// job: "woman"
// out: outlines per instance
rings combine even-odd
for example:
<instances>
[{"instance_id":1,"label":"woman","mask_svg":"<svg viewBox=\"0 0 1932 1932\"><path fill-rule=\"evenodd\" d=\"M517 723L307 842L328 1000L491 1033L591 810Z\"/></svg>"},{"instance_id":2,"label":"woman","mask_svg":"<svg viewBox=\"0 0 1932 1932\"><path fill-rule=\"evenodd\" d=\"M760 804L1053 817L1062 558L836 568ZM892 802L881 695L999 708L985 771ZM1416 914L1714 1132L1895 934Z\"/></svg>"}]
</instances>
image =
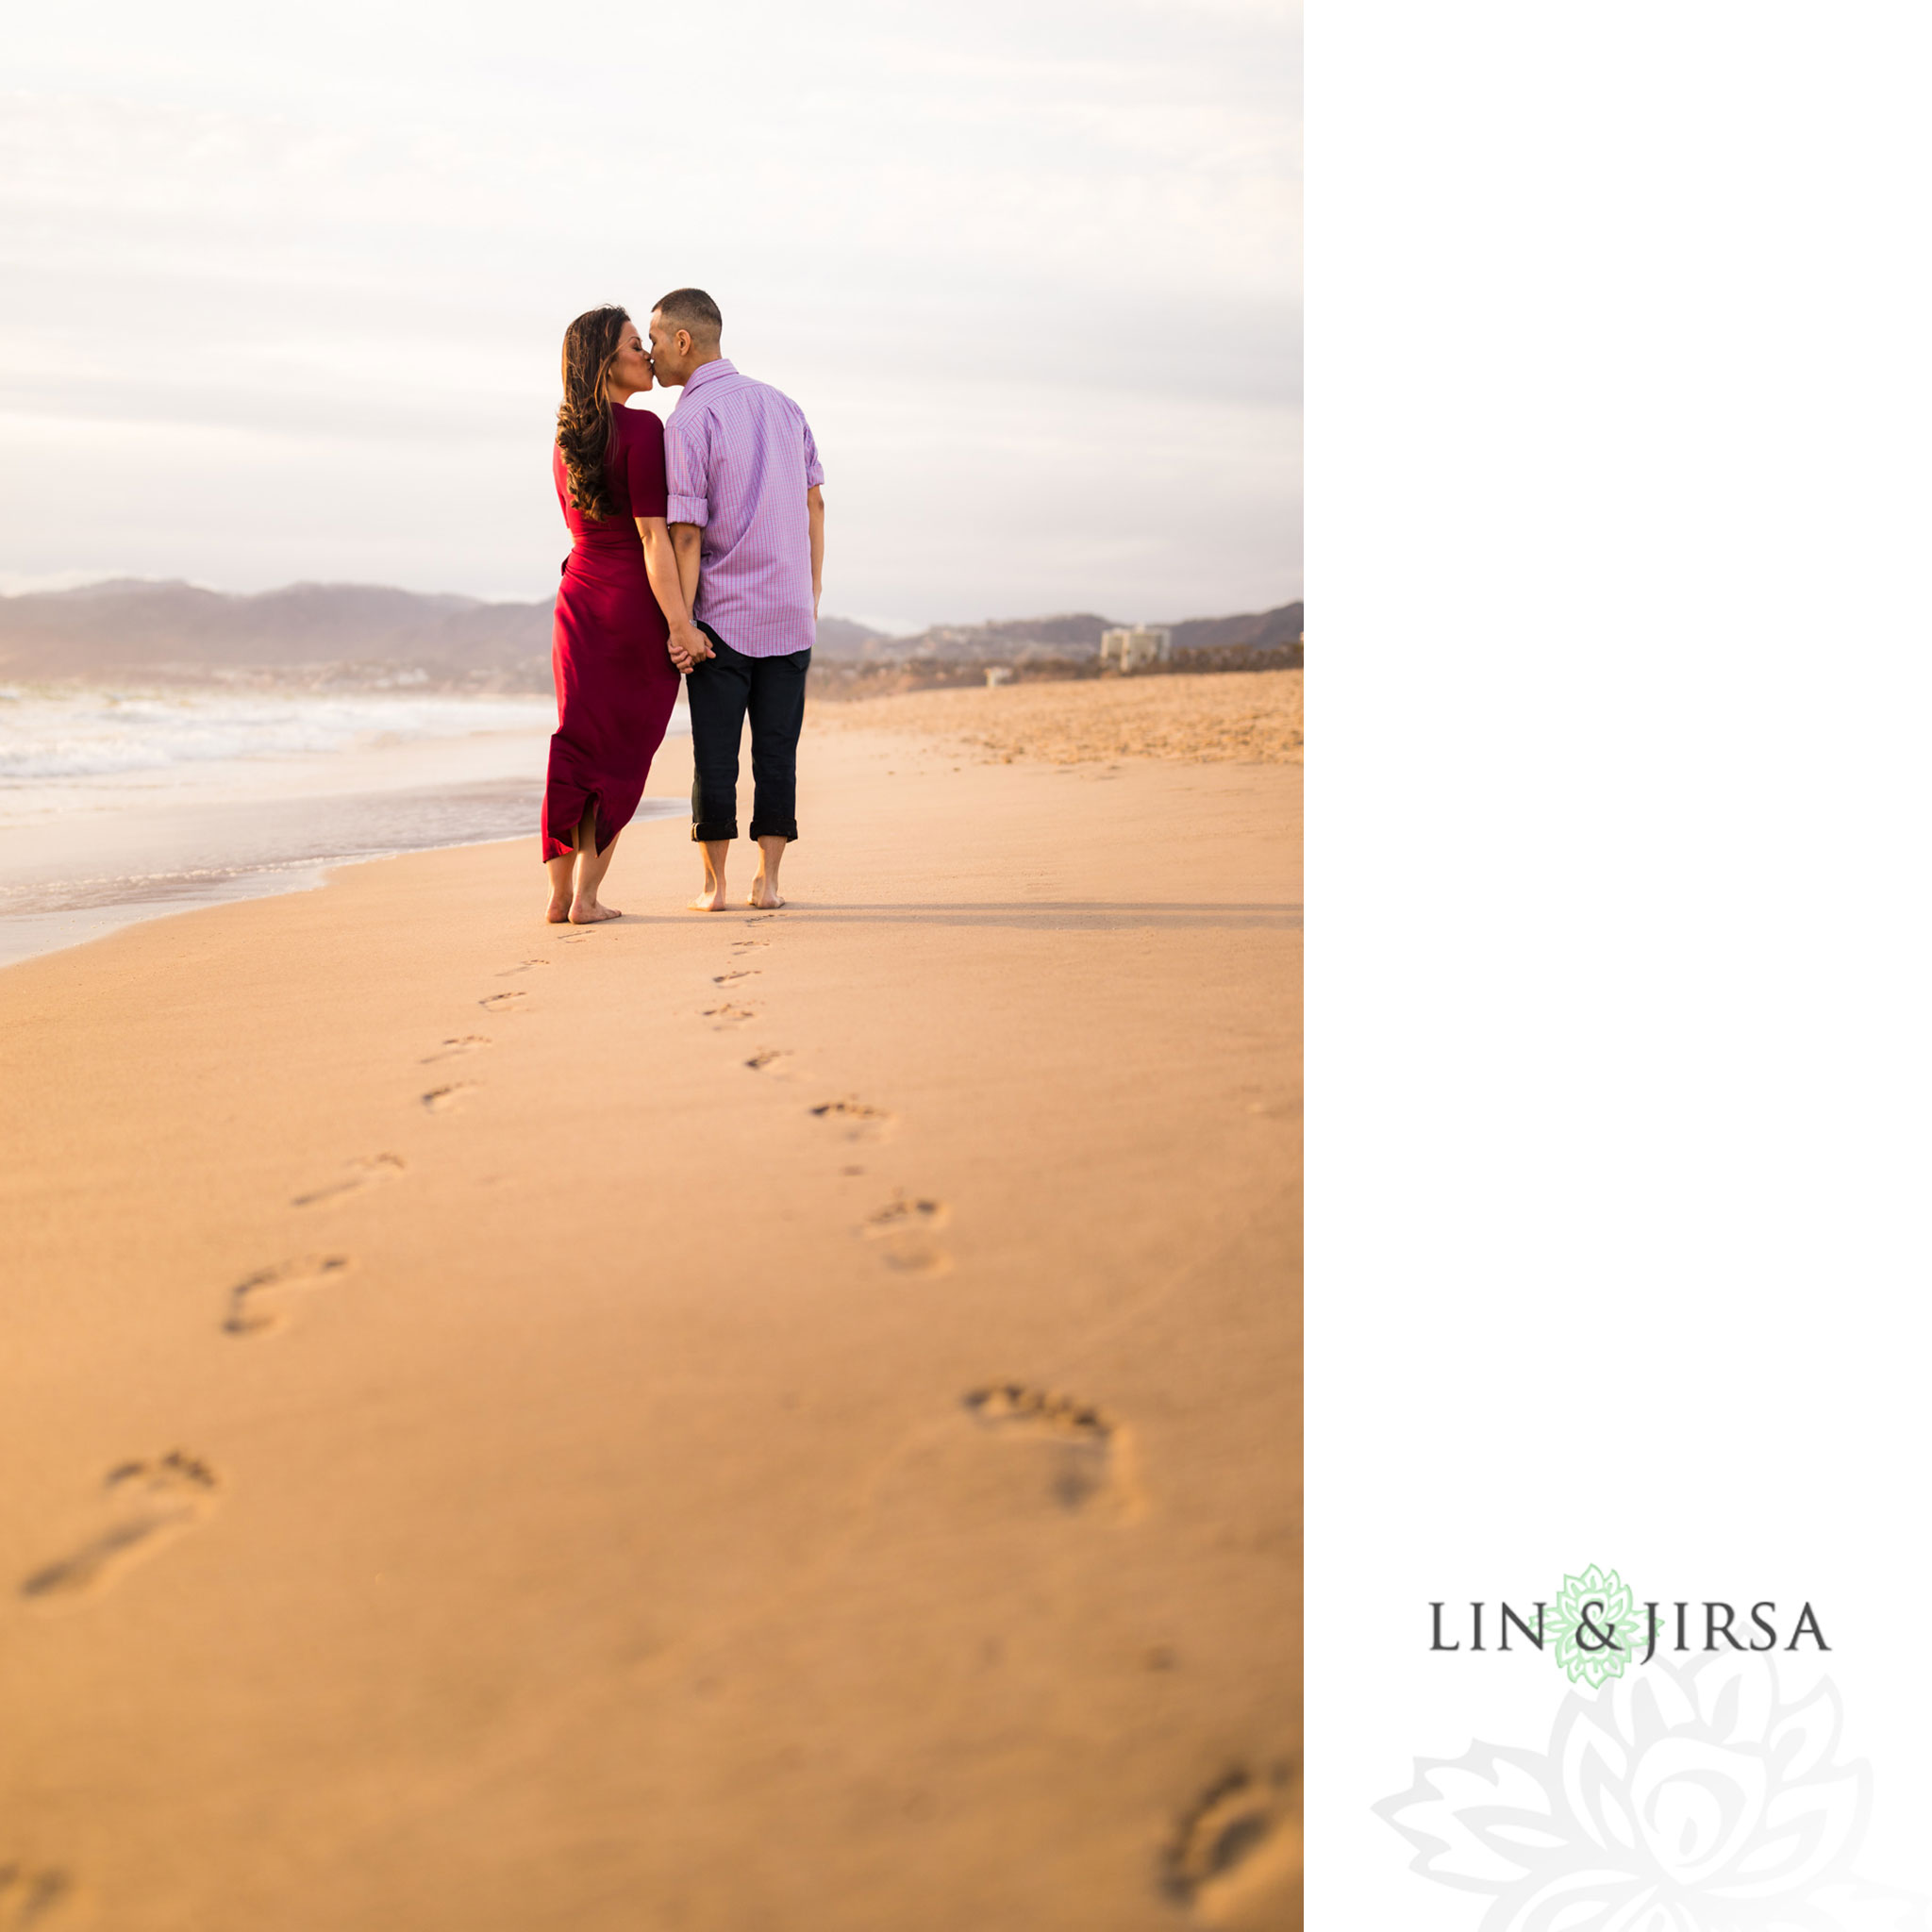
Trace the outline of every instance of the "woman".
<instances>
[{"instance_id":1,"label":"woman","mask_svg":"<svg viewBox=\"0 0 1932 1932\"><path fill-rule=\"evenodd\" d=\"M623 308L604 307L580 315L567 329L562 351L563 393L553 457L553 476L573 543L555 608L553 663L560 721L551 745L541 826L543 855L551 881L548 921L590 924L621 916L597 899L616 839L633 815L677 694L680 659L707 654L692 626L667 529L662 424L655 413L624 408L630 395L650 390L655 375L639 333Z\"/></svg>"}]
</instances>

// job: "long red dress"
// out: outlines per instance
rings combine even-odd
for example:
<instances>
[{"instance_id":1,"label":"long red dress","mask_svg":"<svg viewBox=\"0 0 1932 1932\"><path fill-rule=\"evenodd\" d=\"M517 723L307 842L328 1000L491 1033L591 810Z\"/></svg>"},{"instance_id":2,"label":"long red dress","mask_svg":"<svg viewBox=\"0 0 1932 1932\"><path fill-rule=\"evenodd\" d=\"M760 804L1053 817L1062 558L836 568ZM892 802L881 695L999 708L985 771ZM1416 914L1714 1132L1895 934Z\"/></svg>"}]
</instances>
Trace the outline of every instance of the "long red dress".
<instances>
[{"instance_id":1,"label":"long red dress","mask_svg":"<svg viewBox=\"0 0 1932 1932\"><path fill-rule=\"evenodd\" d=\"M600 853L633 816L656 752L665 732L679 687L679 674L668 652L668 625L650 586L636 517L664 516L667 505L662 425L655 412L617 408L605 466L612 512L599 521L587 518L572 506L561 450L553 449L553 475L573 543L556 603L552 656L560 723L552 738L541 824L544 859L571 853L575 830L590 802L597 806L595 839Z\"/></svg>"}]
</instances>

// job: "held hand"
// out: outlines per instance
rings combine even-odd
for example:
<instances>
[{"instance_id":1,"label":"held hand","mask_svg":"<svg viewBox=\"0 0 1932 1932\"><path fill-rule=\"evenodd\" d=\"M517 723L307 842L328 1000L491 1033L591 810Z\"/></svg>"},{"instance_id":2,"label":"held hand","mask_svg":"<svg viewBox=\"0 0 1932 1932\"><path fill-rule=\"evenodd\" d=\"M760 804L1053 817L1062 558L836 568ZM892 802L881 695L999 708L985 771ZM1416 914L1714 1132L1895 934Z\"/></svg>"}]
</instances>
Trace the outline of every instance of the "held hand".
<instances>
[{"instance_id":1,"label":"held hand","mask_svg":"<svg viewBox=\"0 0 1932 1932\"><path fill-rule=\"evenodd\" d=\"M714 655L703 633L689 624L675 626L671 630L668 641L670 655L681 673L688 674L697 665Z\"/></svg>"}]
</instances>

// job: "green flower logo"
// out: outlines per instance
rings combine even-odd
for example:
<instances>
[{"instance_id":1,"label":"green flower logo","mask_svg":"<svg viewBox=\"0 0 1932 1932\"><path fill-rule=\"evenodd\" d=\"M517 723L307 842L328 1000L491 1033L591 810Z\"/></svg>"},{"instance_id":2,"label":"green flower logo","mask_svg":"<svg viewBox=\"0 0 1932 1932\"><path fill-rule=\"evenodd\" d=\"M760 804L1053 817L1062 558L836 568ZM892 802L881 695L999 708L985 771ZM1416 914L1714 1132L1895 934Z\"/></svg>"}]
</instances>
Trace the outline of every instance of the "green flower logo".
<instances>
[{"instance_id":1,"label":"green flower logo","mask_svg":"<svg viewBox=\"0 0 1932 1932\"><path fill-rule=\"evenodd\" d=\"M1605 1572L1594 1564L1579 1575L1566 1575L1555 1610L1556 1660L1573 1683L1583 1682L1595 1689L1623 1674L1644 1646L1644 1631L1631 1591L1615 1571Z\"/></svg>"}]
</instances>

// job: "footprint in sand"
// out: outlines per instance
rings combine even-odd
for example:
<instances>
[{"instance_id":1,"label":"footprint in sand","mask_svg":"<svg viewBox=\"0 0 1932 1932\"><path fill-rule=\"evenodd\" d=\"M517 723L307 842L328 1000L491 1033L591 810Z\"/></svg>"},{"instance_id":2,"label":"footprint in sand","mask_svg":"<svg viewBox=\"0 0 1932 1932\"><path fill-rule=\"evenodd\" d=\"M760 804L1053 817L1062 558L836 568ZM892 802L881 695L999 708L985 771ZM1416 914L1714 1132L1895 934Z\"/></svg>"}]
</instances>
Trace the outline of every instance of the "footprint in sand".
<instances>
[{"instance_id":1,"label":"footprint in sand","mask_svg":"<svg viewBox=\"0 0 1932 1932\"><path fill-rule=\"evenodd\" d=\"M106 1502L110 1521L73 1552L35 1572L20 1585L22 1596L49 1607L69 1605L110 1587L125 1570L195 1525L210 1511L218 1498L220 1480L213 1470L200 1459L177 1450L157 1459L125 1463L110 1472L106 1480Z\"/></svg>"},{"instance_id":2,"label":"footprint in sand","mask_svg":"<svg viewBox=\"0 0 1932 1932\"><path fill-rule=\"evenodd\" d=\"M488 1036L467 1035L446 1039L438 1051L425 1058L419 1064L433 1064L478 1050L492 1043Z\"/></svg>"},{"instance_id":3,"label":"footprint in sand","mask_svg":"<svg viewBox=\"0 0 1932 1932\"><path fill-rule=\"evenodd\" d=\"M292 1205L299 1208L320 1205L401 1177L407 1166L400 1157L386 1153L351 1161L349 1174L344 1178L294 1198Z\"/></svg>"},{"instance_id":4,"label":"footprint in sand","mask_svg":"<svg viewBox=\"0 0 1932 1932\"><path fill-rule=\"evenodd\" d=\"M933 1275L948 1271L952 1257L926 1237L950 1220L950 1209L945 1203L899 1195L861 1223L858 1233L882 1244L882 1260L896 1272L911 1274Z\"/></svg>"},{"instance_id":5,"label":"footprint in sand","mask_svg":"<svg viewBox=\"0 0 1932 1932\"><path fill-rule=\"evenodd\" d=\"M441 1113L452 1110L459 1105L462 1096L475 1090L475 1082L456 1082L425 1091L421 1097L423 1106L431 1113Z\"/></svg>"},{"instance_id":6,"label":"footprint in sand","mask_svg":"<svg viewBox=\"0 0 1932 1932\"><path fill-rule=\"evenodd\" d=\"M704 1009L704 1015L714 1023L714 1026L719 1029L740 1025L757 1017L756 1010L728 1002Z\"/></svg>"},{"instance_id":7,"label":"footprint in sand","mask_svg":"<svg viewBox=\"0 0 1932 1932\"><path fill-rule=\"evenodd\" d=\"M881 1249L881 1258L886 1266L896 1273L908 1275L936 1276L948 1273L953 1266L952 1257L943 1249L931 1242L913 1238L900 1237Z\"/></svg>"},{"instance_id":8,"label":"footprint in sand","mask_svg":"<svg viewBox=\"0 0 1932 1932\"><path fill-rule=\"evenodd\" d=\"M763 1072L775 1070L793 1057L788 1050L760 1049L744 1061L744 1065L751 1070Z\"/></svg>"},{"instance_id":9,"label":"footprint in sand","mask_svg":"<svg viewBox=\"0 0 1932 1932\"><path fill-rule=\"evenodd\" d=\"M522 991L509 991L485 997L477 1003L486 1010L499 1013L515 1009L517 1004L527 998L527 993Z\"/></svg>"},{"instance_id":10,"label":"footprint in sand","mask_svg":"<svg viewBox=\"0 0 1932 1932\"><path fill-rule=\"evenodd\" d=\"M258 1271L230 1290L228 1312L223 1325L225 1332L242 1336L260 1334L281 1327L289 1318L291 1303L301 1295L340 1276L350 1266L347 1256L307 1256Z\"/></svg>"},{"instance_id":11,"label":"footprint in sand","mask_svg":"<svg viewBox=\"0 0 1932 1932\"><path fill-rule=\"evenodd\" d=\"M751 976L758 976L758 969L735 969L713 976L713 983L722 986Z\"/></svg>"},{"instance_id":12,"label":"footprint in sand","mask_svg":"<svg viewBox=\"0 0 1932 1932\"><path fill-rule=\"evenodd\" d=\"M1108 1492L1131 1507L1139 1503L1131 1479L1128 1435L1124 1427L1096 1407L1067 1395L1017 1383L994 1384L968 1393L963 1404L980 1425L1005 1439L1043 1447L1050 1452L1049 1492L1063 1508L1079 1509L1096 1497Z\"/></svg>"},{"instance_id":13,"label":"footprint in sand","mask_svg":"<svg viewBox=\"0 0 1932 1932\"><path fill-rule=\"evenodd\" d=\"M911 1198L897 1192L892 1201L868 1217L859 1231L874 1239L895 1236L909 1231L935 1229L944 1225L951 1217L948 1204L933 1200Z\"/></svg>"},{"instance_id":14,"label":"footprint in sand","mask_svg":"<svg viewBox=\"0 0 1932 1932\"><path fill-rule=\"evenodd\" d=\"M512 976L531 970L547 967L551 962L542 958L526 959L496 975L500 977Z\"/></svg>"},{"instance_id":15,"label":"footprint in sand","mask_svg":"<svg viewBox=\"0 0 1932 1932\"><path fill-rule=\"evenodd\" d=\"M29 1932L34 1928L49 1924L75 1889L71 1876L57 1868L34 1868L17 1861L0 1861L0 1932Z\"/></svg>"},{"instance_id":16,"label":"footprint in sand","mask_svg":"<svg viewBox=\"0 0 1932 1932\"><path fill-rule=\"evenodd\" d=\"M888 1110L850 1097L813 1106L808 1110L812 1118L839 1131L842 1138L852 1141L874 1141L884 1138L897 1118Z\"/></svg>"},{"instance_id":17,"label":"footprint in sand","mask_svg":"<svg viewBox=\"0 0 1932 1932\"><path fill-rule=\"evenodd\" d=\"M1273 1924L1278 1922L1268 1908L1285 1902L1299 1882L1300 1833L1291 1814L1295 1780L1290 1764L1278 1761L1258 1773L1239 1765L1218 1780L1180 1817L1160 1859L1160 1887L1168 1897L1189 1907L1192 1923L1208 1927Z\"/></svg>"},{"instance_id":18,"label":"footprint in sand","mask_svg":"<svg viewBox=\"0 0 1932 1932\"><path fill-rule=\"evenodd\" d=\"M772 941L764 940L745 940L731 943L730 951L735 954L741 954L757 949L769 949Z\"/></svg>"}]
</instances>

